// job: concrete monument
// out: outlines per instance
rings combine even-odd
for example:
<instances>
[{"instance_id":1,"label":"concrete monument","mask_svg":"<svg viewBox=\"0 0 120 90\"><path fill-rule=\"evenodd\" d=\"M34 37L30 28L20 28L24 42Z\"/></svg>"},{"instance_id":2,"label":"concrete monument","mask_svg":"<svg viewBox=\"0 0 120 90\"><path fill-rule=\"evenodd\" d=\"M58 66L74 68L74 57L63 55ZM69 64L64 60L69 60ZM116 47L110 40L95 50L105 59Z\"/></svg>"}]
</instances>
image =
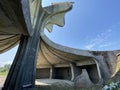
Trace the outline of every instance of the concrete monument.
<instances>
[{"instance_id":1,"label":"concrete monument","mask_svg":"<svg viewBox=\"0 0 120 90\"><path fill-rule=\"evenodd\" d=\"M64 26L64 16L66 12L72 9L72 2L56 3L54 3L50 6L42 8L41 4L41 0L0 0L0 53L2 53L10 49L19 43L19 47L15 58L7 78L2 90L30 90L34 88L35 86L35 79L47 79L54 79L69 80L73 82L74 83L74 87L78 88L85 87L91 87L91 86L104 84L105 82L116 75L120 68L120 50L112 51L98 51L80 50L56 44L50 40L49 39L44 33L44 28L45 28L50 32L52 32L52 28L54 24L58 25L59 26Z\"/></svg>"}]
</instances>

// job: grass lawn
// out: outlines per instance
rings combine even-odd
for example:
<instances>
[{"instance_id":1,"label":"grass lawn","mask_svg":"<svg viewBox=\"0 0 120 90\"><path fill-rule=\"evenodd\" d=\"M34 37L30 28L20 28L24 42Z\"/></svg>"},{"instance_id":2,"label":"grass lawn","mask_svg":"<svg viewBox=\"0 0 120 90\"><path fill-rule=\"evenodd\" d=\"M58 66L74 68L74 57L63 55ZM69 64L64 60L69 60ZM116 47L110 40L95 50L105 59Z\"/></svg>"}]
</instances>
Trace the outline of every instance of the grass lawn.
<instances>
[{"instance_id":1,"label":"grass lawn","mask_svg":"<svg viewBox=\"0 0 120 90\"><path fill-rule=\"evenodd\" d=\"M0 72L0 76L7 76L8 72Z\"/></svg>"}]
</instances>

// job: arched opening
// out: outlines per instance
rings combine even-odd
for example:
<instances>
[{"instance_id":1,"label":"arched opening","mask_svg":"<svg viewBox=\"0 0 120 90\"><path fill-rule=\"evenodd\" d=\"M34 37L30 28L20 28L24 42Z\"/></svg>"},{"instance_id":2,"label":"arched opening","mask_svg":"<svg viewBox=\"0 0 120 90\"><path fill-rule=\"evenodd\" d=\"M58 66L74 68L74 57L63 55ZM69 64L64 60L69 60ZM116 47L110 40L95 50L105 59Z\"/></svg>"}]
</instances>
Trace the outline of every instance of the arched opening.
<instances>
[{"instance_id":1,"label":"arched opening","mask_svg":"<svg viewBox=\"0 0 120 90\"><path fill-rule=\"evenodd\" d=\"M36 79L50 79L50 68L37 68L36 71Z\"/></svg>"},{"instance_id":2,"label":"arched opening","mask_svg":"<svg viewBox=\"0 0 120 90\"><path fill-rule=\"evenodd\" d=\"M56 67L52 68L37 68L36 71L36 79L56 79L67 80L71 80L72 75L71 71L71 67Z\"/></svg>"},{"instance_id":3,"label":"arched opening","mask_svg":"<svg viewBox=\"0 0 120 90\"><path fill-rule=\"evenodd\" d=\"M56 79L69 80L71 80L72 75L71 72L71 68L69 67L58 67L60 68L55 68L54 73L55 71L55 74L53 78Z\"/></svg>"},{"instance_id":4,"label":"arched opening","mask_svg":"<svg viewBox=\"0 0 120 90\"><path fill-rule=\"evenodd\" d=\"M100 79L99 72L98 72L96 64L94 64L92 65L82 66L81 68L79 65L79 68L84 69L86 69L87 72L90 80L91 80L92 83L97 84L98 83Z\"/></svg>"}]
</instances>

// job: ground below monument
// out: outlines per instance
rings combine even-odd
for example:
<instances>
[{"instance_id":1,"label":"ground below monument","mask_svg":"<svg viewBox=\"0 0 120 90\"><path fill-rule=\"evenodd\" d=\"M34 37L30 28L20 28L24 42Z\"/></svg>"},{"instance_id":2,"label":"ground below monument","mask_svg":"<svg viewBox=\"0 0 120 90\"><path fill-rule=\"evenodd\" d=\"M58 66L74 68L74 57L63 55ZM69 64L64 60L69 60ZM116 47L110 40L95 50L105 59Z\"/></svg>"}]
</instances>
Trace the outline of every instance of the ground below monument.
<instances>
[{"instance_id":1,"label":"ground below monument","mask_svg":"<svg viewBox=\"0 0 120 90\"><path fill-rule=\"evenodd\" d=\"M36 79L36 86L35 90L76 90L74 87L74 83L71 81L65 80L51 79ZM94 87L89 88L85 88L77 89L78 90L101 90L101 86L96 86ZM2 87L6 78L6 76L0 76L0 90L1 90ZM118 73L113 79L112 81L116 81L115 82L120 80L120 73ZM119 88L118 90L120 90Z\"/></svg>"},{"instance_id":2,"label":"ground below monument","mask_svg":"<svg viewBox=\"0 0 120 90\"><path fill-rule=\"evenodd\" d=\"M0 76L0 90L1 90L2 87L5 81L6 77L7 76Z\"/></svg>"},{"instance_id":3,"label":"ground below monument","mask_svg":"<svg viewBox=\"0 0 120 90\"><path fill-rule=\"evenodd\" d=\"M100 86L94 86L90 88L82 88L76 89L74 86L74 82L67 80L51 79L36 79L36 86L35 90L101 90L102 87Z\"/></svg>"}]
</instances>

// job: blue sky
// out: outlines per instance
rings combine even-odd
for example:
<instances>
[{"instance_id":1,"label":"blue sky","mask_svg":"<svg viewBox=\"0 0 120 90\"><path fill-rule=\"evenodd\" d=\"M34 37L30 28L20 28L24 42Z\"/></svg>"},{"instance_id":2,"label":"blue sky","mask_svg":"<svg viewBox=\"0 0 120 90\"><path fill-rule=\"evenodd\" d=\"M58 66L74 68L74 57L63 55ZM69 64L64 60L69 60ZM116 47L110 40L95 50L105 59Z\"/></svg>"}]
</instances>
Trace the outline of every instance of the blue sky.
<instances>
[{"instance_id":1,"label":"blue sky","mask_svg":"<svg viewBox=\"0 0 120 90\"><path fill-rule=\"evenodd\" d=\"M46 32L47 35L54 41L60 44L64 44L63 45L72 47L80 49L99 50L114 50L120 48L119 43L120 45L120 41L118 39L120 31L120 10L119 12L120 4L120 0L82 0L74 0L75 3L72 10L68 13L67 13L65 18L66 24L63 28L57 27L55 25L53 32L51 33ZM50 0L53 1L55 0Z\"/></svg>"},{"instance_id":2,"label":"blue sky","mask_svg":"<svg viewBox=\"0 0 120 90\"><path fill-rule=\"evenodd\" d=\"M61 2L70 1L75 2L73 6L73 9L65 15L65 26L63 27L54 26L53 31L54 32L50 33L46 31L45 32L50 39L55 42L63 45L75 48L89 50L113 50L120 49L120 42L119 38L120 28L120 9L119 11L120 5L120 0L43 0L43 6L47 6L51 4L53 2ZM4 64L5 63L11 63L11 61L14 58L17 47L3 54L0 54L0 65Z\"/></svg>"},{"instance_id":3,"label":"blue sky","mask_svg":"<svg viewBox=\"0 0 120 90\"><path fill-rule=\"evenodd\" d=\"M6 64L11 64L14 58L17 51L18 46L16 46L16 47L2 54L0 54L0 67Z\"/></svg>"}]
</instances>

